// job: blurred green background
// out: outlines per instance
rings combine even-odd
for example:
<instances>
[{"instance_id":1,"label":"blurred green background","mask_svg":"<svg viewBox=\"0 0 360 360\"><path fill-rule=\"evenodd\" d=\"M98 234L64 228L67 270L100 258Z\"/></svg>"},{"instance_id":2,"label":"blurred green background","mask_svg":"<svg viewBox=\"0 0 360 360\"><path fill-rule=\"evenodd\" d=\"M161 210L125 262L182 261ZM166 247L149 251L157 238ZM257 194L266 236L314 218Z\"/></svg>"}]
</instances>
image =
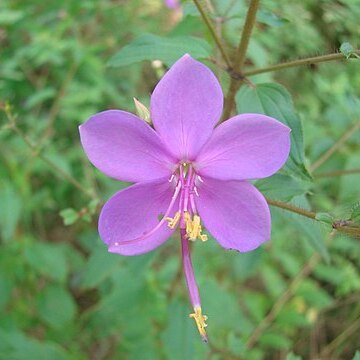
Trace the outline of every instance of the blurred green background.
<instances>
[{"instance_id":1,"label":"blurred green background","mask_svg":"<svg viewBox=\"0 0 360 360\"><path fill-rule=\"evenodd\" d=\"M192 248L194 266L208 323L209 344L202 344L191 319L186 287L182 275L179 240L176 236L159 249L142 256L127 258L108 253L97 234L97 218L100 206L111 194L127 185L108 178L91 166L81 149L77 127L94 113L110 108L119 108L134 112L133 96L147 104L152 90L168 66L186 51L212 67L226 91L229 81L226 72L212 63L220 58L214 43L195 6L190 2L183 2L180 9L169 10L162 1L83 0L47 1L2 0L0 6L0 232L0 360L157 359L359 359L360 305L360 238L332 233L325 216L318 222L272 207L273 227L271 241L255 251L243 254L225 251L212 239L204 244L196 242ZM360 168L360 134L356 131L315 171L312 165L345 133L360 121L360 66L356 58L254 76L249 79L255 84L275 82L286 88L293 98L295 112L299 115L304 131L304 164L312 175L281 174L257 185L267 195L343 219L359 217L360 172L336 177L330 172ZM246 70L292 59L335 52L346 41L359 48L360 0L334 1L288 1L262 0L246 61ZM239 40L248 5L247 1L211 0L202 2L231 55ZM250 85L244 85L236 97L239 112L248 111ZM158 58L162 63L151 63Z\"/></svg>"}]
</instances>

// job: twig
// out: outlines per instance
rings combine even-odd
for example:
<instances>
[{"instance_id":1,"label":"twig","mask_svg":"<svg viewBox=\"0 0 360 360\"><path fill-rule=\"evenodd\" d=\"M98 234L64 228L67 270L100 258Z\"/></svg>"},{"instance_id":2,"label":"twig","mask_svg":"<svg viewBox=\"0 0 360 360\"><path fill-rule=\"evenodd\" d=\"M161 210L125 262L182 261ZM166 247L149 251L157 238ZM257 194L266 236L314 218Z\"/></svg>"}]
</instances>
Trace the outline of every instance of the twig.
<instances>
[{"instance_id":1,"label":"twig","mask_svg":"<svg viewBox=\"0 0 360 360\"><path fill-rule=\"evenodd\" d=\"M229 58L223 46L222 42L220 38L217 34L215 29L202 5L200 0L194 0L194 4L195 4L200 13L214 40L226 64L228 68L231 68L231 63Z\"/></svg>"},{"instance_id":2,"label":"twig","mask_svg":"<svg viewBox=\"0 0 360 360\"><path fill-rule=\"evenodd\" d=\"M316 213L296 206L282 201L266 198L267 201L269 205L275 206L292 212L296 213L300 215L311 219L316 220Z\"/></svg>"},{"instance_id":3,"label":"twig","mask_svg":"<svg viewBox=\"0 0 360 360\"><path fill-rule=\"evenodd\" d=\"M266 198L268 204L297 214L311 219L316 221L320 221L316 217L316 212L310 211L282 201ZM360 227L354 225L351 221L345 220L334 220L331 225L333 229L346 234L354 236L360 236Z\"/></svg>"},{"instance_id":4,"label":"twig","mask_svg":"<svg viewBox=\"0 0 360 360\"><path fill-rule=\"evenodd\" d=\"M257 69L255 69L243 72L243 76L250 76L270 72L272 72L288 68L319 63L337 60L347 60L346 56L341 53L334 53L330 54L322 55L320 56L310 57L302 59L290 61L269 66ZM352 52L355 54L360 54L360 50L356 50Z\"/></svg>"},{"instance_id":5,"label":"twig","mask_svg":"<svg viewBox=\"0 0 360 360\"><path fill-rule=\"evenodd\" d=\"M353 168L355 169L341 170L337 170L326 172L321 173L317 173L315 176L316 178L329 177L334 177L346 175L352 175L359 174L360 172L360 168Z\"/></svg>"},{"instance_id":6,"label":"twig","mask_svg":"<svg viewBox=\"0 0 360 360\"><path fill-rule=\"evenodd\" d=\"M322 154L318 160L313 163L310 167L310 170L313 172L332 156L334 152L335 152L344 145L349 138L357 131L360 129L360 121L358 121L339 138L326 152Z\"/></svg>"},{"instance_id":7,"label":"twig","mask_svg":"<svg viewBox=\"0 0 360 360\"><path fill-rule=\"evenodd\" d=\"M242 67L245 60L247 50L252 31L255 24L256 15L258 8L259 0L251 0L247 14L244 26L239 45L236 51L234 63L231 69L232 75L228 91L225 100L223 116L222 120L225 120L230 117L234 104L235 100L235 96L244 79L241 72ZM239 76L234 76L236 74Z\"/></svg>"}]
</instances>

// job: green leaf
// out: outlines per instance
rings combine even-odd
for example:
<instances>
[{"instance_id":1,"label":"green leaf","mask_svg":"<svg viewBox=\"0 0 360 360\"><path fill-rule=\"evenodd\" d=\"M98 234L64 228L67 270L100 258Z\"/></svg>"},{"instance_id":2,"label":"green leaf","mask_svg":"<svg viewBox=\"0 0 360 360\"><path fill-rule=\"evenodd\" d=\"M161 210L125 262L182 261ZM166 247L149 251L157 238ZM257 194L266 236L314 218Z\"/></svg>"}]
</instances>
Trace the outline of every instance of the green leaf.
<instances>
[{"instance_id":1,"label":"green leaf","mask_svg":"<svg viewBox=\"0 0 360 360\"><path fill-rule=\"evenodd\" d=\"M286 360L302 360L302 357L297 355L292 352L290 353L288 353L286 357Z\"/></svg>"},{"instance_id":2,"label":"green leaf","mask_svg":"<svg viewBox=\"0 0 360 360\"><path fill-rule=\"evenodd\" d=\"M295 113L291 96L285 88L279 84L273 83L258 84L255 88L248 86L242 87L236 96L237 109L239 113L261 113L273 117L282 122L291 128L291 149L289 158L283 169L288 173L306 180L312 180L304 164L304 150L302 124L299 116Z\"/></svg>"},{"instance_id":3,"label":"green leaf","mask_svg":"<svg viewBox=\"0 0 360 360\"><path fill-rule=\"evenodd\" d=\"M47 341L40 341L29 337L16 330L7 331L0 329L0 359L23 360L69 360L70 358L65 351L65 350L55 343Z\"/></svg>"},{"instance_id":4,"label":"green leaf","mask_svg":"<svg viewBox=\"0 0 360 360\"><path fill-rule=\"evenodd\" d=\"M347 58L349 58L352 54L353 50L354 50L352 45L348 42L345 42L341 44L340 48L340 52Z\"/></svg>"},{"instance_id":5,"label":"green leaf","mask_svg":"<svg viewBox=\"0 0 360 360\"><path fill-rule=\"evenodd\" d=\"M297 214L286 211L281 211L280 214L290 220L289 224L290 223L295 226L298 230L298 234L302 234L309 243L323 258L326 262L330 262L330 256L324 241L324 237L320 229L320 225L313 220ZM302 195L294 198L291 202L296 206L305 209L309 210L310 206L308 200Z\"/></svg>"},{"instance_id":6,"label":"green leaf","mask_svg":"<svg viewBox=\"0 0 360 360\"><path fill-rule=\"evenodd\" d=\"M208 58L211 53L211 48L209 44L202 39L191 36L183 36L168 38L150 34L145 34L136 39L132 42L124 47L109 60L108 66L117 67L125 66L146 60L162 60L166 65L170 66L177 60L186 53L197 59L201 59Z\"/></svg>"},{"instance_id":7,"label":"green leaf","mask_svg":"<svg viewBox=\"0 0 360 360\"><path fill-rule=\"evenodd\" d=\"M278 27L283 25L289 22L289 20L280 17L274 13L261 9L258 12L257 17L257 21L264 24L268 25L272 27Z\"/></svg>"},{"instance_id":8,"label":"green leaf","mask_svg":"<svg viewBox=\"0 0 360 360\"><path fill-rule=\"evenodd\" d=\"M358 349L354 355L353 359L351 360L360 360L360 352Z\"/></svg>"},{"instance_id":9,"label":"green leaf","mask_svg":"<svg viewBox=\"0 0 360 360\"><path fill-rule=\"evenodd\" d=\"M293 197L304 194L310 187L310 183L294 177L288 175L282 174L276 174L268 178L263 179L256 181L255 185L262 193L270 198L285 201L290 201Z\"/></svg>"},{"instance_id":10,"label":"green leaf","mask_svg":"<svg viewBox=\"0 0 360 360\"><path fill-rule=\"evenodd\" d=\"M28 246L25 249L24 254L27 261L32 268L36 270L39 274L51 279L61 282L65 282L66 277L68 272L68 268L64 248L58 245L54 244L50 244L39 242L28 244Z\"/></svg>"},{"instance_id":11,"label":"green leaf","mask_svg":"<svg viewBox=\"0 0 360 360\"><path fill-rule=\"evenodd\" d=\"M321 212L316 214L316 220L317 220L323 223L328 225L332 225L334 220L333 218L330 214Z\"/></svg>"},{"instance_id":12,"label":"green leaf","mask_svg":"<svg viewBox=\"0 0 360 360\"><path fill-rule=\"evenodd\" d=\"M94 251L85 267L81 286L84 288L92 288L98 285L114 272L115 269L119 267L121 259L119 256L107 252L104 247L99 247L98 251Z\"/></svg>"},{"instance_id":13,"label":"green leaf","mask_svg":"<svg viewBox=\"0 0 360 360\"><path fill-rule=\"evenodd\" d=\"M56 90L52 87L47 87L45 88L33 93L27 100L25 104L25 108L27 109L31 109L47 100L51 99L52 98L57 94Z\"/></svg>"},{"instance_id":14,"label":"green leaf","mask_svg":"<svg viewBox=\"0 0 360 360\"><path fill-rule=\"evenodd\" d=\"M76 312L76 306L74 301L72 297L68 291L64 288L60 286L56 285L50 285L43 290L39 295L37 299L37 306L39 317L48 324L53 327L58 329L63 327L68 324L74 319Z\"/></svg>"},{"instance_id":15,"label":"green leaf","mask_svg":"<svg viewBox=\"0 0 360 360\"><path fill-rule=\"evenodd\" d=\"M199 336L196 332L196 327L193 320L189 318L189 307L178 301L175 301L169 304L168 311L169 316L167 325L162 333L162 337L166 358L175 360L190 359L194 358L194 342L199 340Z\"/></svg>"},{"instance_id":16,"label":"green leaf","mask_svg":"<svg viewBox=\"0 0 360 360\"><path fill-rule=\"evenodd\" d=\"M79 215L77 211L71 208L68 208L60 211L60 215L63 219L64 225L71 225L75 223L79 218Z\"/></svg>"},{"instance_id":17,"label":"green leaf","mask_svg":"<svg viewBox=\"0 0 360 360\"><path fill-rule=\"evenodd\" d=\"M281 334L273 332L268 332L266 333L260 337L259 342L260 344L273 349L287 349L291 347L291 341L285 336Z\"/></svg>"},{"instance_id":18,"label":"green leaf","mask_svg":"<svg viewBox=\"0 0 360 360\"><path fill-rule=\"evenodd\" d=\"M5 240L9 240L13 237L20 217L22 205L21 203L21 199L18 192L10 182L2 181L0 183L0 233L1 237Z\"/></svg>"},{"instance_id":19,"label":"green leaf","mask_svg":"<svg viewBox=\"0 0 360 360\"><path fill-rule=\"evenodd\" d=\"M23 18L25 14L23 11L14 10L6 9L1 8L0 15L0 26L1 26L11 25L17 22Z\"/></svg>"},{"instance_id":20,"label":"green leaf","mask_svg":"<svg viewBox=\"0 0 360 360\"><path fill-rule=\"evenodd\" d=\"M360 222L360 202L354 204L351 209L350 219L353 221L358 222Z\"/></svg>"},{"instance_id":21,"label":"green leaf","mask_svg":"<svg viewBox=\"0 0 360 360\"><path fill-rule=\"evenodd\" d=\"M304 279L297 290L296 294L305 300L308 305L317 309L320 310L330 305L333 301L330 295L322 288L318 284L318 283L311 279Z\"/></svg>"}]
</instances>

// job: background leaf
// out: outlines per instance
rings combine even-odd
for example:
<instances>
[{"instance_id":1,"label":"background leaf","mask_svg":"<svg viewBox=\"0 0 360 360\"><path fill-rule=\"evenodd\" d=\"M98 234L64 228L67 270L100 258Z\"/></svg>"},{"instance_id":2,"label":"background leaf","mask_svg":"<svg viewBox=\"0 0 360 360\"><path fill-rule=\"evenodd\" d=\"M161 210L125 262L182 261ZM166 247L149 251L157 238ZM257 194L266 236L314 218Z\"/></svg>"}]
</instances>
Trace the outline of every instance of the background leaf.
<instances>
[{"instance_id":1,"label":"background leaf","mask_svg":"<svg viewBox=\"0 0 360 360\"><path fill-rule=\"evenodd\" d=\"M147 34L141 36L133 41L133 42L125 46L109 60L108 65L114 67L124 66L146 60L160 60L169 66L171 65L182 56L187 53L197 59L203 59L210 56L211 49L209 45L205 40L191 36L181 36L169 38L159 36L151 34Z\"/></svg>"}]
</instances>

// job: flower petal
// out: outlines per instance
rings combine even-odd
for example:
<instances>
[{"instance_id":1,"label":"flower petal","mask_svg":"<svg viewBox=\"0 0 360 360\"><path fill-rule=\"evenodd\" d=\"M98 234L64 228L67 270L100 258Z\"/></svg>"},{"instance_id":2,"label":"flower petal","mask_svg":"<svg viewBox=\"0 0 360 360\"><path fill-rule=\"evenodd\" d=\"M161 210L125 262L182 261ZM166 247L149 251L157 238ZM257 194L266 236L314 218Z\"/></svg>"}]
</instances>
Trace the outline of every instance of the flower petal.
<instances>
[{"instance_id":1,"label":"flower petal","mask_svg":"<svg viewBox=\"0 0 360 360\"><path fill-rule=\"evenodd\" d=\"M176 162L169 154L154 130L142 120L130 113L118 110L109 110L97 114L93 116L85 123L79 127L82 146L93 165L107 175L116 179L124 181L135 182L152 180L168 176L172 173L173 164Z\"/></svg>"},{"instance_id":2,"label":"flower petal","mask_svg":"<svg viewBox=\"0 0 360 360\"><path fill-rule=\"evenodd\" d=\"M171 201L174 191L174 187L166 178L150 182L136 184L118 192L106 202L100 214L98 227L101 239L109 246L109 251L123 255L129 256L142 254L151 251L165 242L171 235L174 231L169 228L166 222L161 226L151 235L139 240L143 235L148 233L159 224L160 217L164 215ZM169 213L172 217L178 208L175 203L174 209Z\"/></svg>"},{"instance_id":3,"label":"flower petal","mask_svg":"<svg viewBox=\"0 0 360 360\"><path fill-rule=\"evenodd\" d=\"M217 127L214 131L209 141L205 144L196 160L196 170L201 175L224 180L238 180L262 178L267 177L273 174L281 168L287 160L290 150L290 128L278 121L270 117L259 114L243 114L234 117Z\"/></svg>"},{"instance_id":4,"label":"flower petal","mask_svg":"<svg viewBox=\"0 0 360 360\"><path fill-rule=\"evenodd\" d=\"M222 246L227 249L233 249L243 252L251 251L259 246L264 242L270 239L271 227L271 221L269 208L265 199L259 191L251 184L245 181L224 181L207 178L203 178L204 182L199 185L198 190L199 196L195 199L197 208L205 227Z\"/></svg>"},{"instance_id":5,"label":"flower petal","mask_svg":"<svg viewBox=\"0 0 360 360\"><path fill-rule=\"evenodd\" d=\"M155 128L171 152L181 161L193 160L201 148L211 135L213 128L220 118L223 104L223 95L219 82L209 68L199 62L192 59L190 55L185 55L176 62L164 76L155 88L151 98L151 116Z\"/></svg>"}]
</instances>

